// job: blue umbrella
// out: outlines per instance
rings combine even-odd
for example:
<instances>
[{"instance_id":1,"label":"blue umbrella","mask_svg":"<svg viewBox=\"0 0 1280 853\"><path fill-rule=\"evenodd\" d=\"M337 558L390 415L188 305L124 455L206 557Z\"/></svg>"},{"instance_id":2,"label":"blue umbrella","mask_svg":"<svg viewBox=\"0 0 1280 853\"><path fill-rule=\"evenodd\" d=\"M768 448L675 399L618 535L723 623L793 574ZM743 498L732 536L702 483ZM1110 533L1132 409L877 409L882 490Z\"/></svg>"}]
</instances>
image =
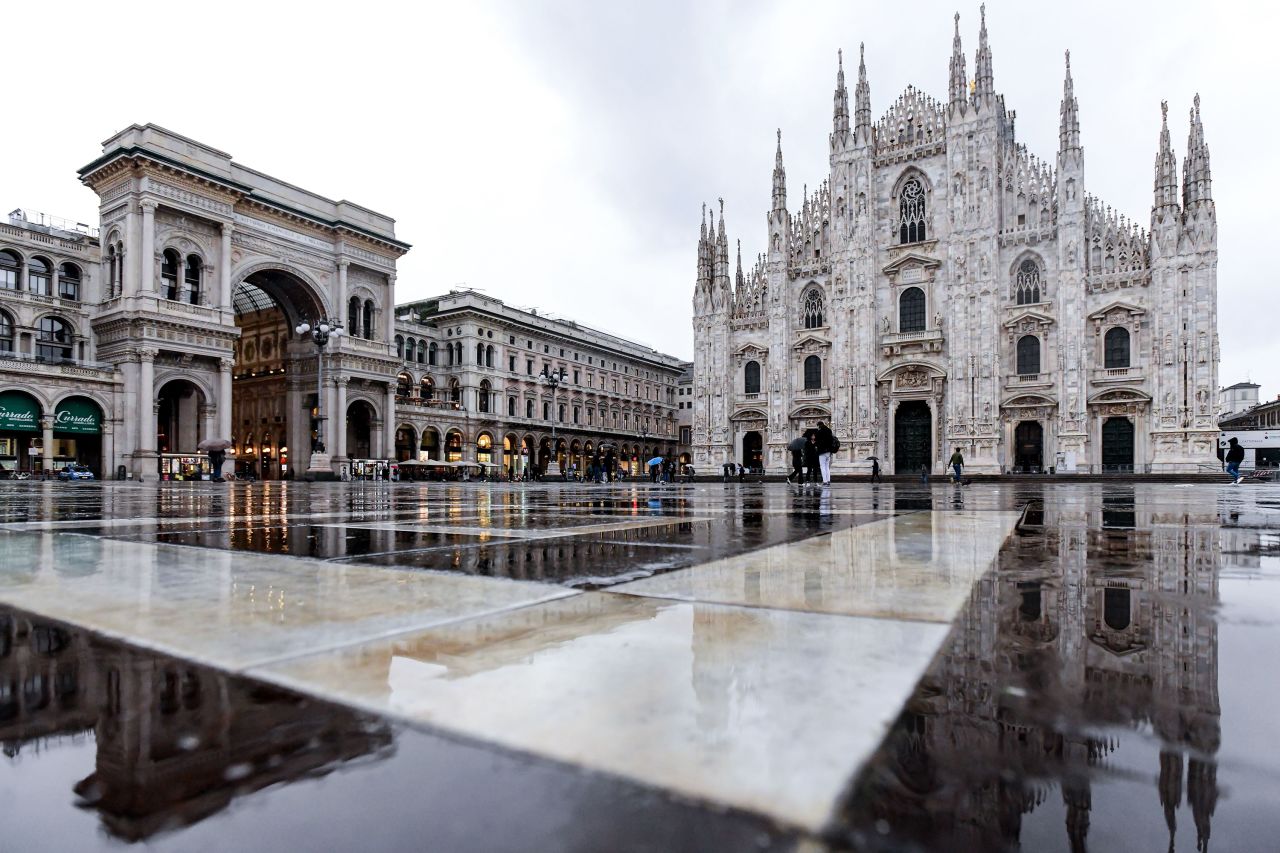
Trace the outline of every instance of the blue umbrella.
<instances>
[{"instance_id":1,"label":"blue umbrella","mask_svg":"<svg viewBox=\"0 0 1280 853\"><path fill-rule=\"evenodd\" d=\"M646 466L660 465L664 461L664 457L658 456L649 460L646 464Z\"/></svg>"}]
</instances>

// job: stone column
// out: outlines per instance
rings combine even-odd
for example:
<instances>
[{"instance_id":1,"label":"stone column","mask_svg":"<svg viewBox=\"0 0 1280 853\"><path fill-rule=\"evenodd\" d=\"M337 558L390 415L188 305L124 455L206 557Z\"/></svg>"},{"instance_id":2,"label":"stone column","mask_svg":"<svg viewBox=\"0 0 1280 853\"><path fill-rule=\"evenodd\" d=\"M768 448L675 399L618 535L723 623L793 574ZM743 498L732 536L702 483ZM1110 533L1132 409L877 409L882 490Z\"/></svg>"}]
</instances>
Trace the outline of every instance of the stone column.
<instances>
[{"instance_id":1,"label":"stone column","mask_svg":"<svg viewBox=\"0 0 1280 853\"><path fill-rule=\"evenodd\" d=\"M221 358L219 364L220 368L217 405L216 410L216 428L210 437L228 440L232 439L233 393L233 371L234 359L230 358ZM224 476L234 470L234 460L229 457L224 460L222 472L213 472L214 476Z\"/></svg>"},{"instance_id":2,"label":"stone column","mask_svg":"<svg viewBox=\"0 0 1280 853\"><path fill-rule=\"evenodd\" d=\"M337 261L337 285L334 295L334 319L338 320L343 326L346 334L350 335L353 331L345 327L348 320L347 311L347 277L349 261L344 258Z\"/></svg>"},{"instance_id":3,"label":"stone column","mask_svg":"<svg viewBox=\"0 0 1280 853\"><path fill-rule=\"evenodd\" d=\"M142 210L141 256L139 264L139 292L143 294L155 293L155 239L154 216L156 203L149 200L145 200L141 202ZM182 276L181 269L177 273Z\"/></svg>"},{"instance_id":4,"label":"stone column","mask_svg":"<svg viewBox=\"0 0 1280 853\"><path fill-rule=\"evenodd\" d=\"M389 347L394 345L395 329L395 309L394 294L396 275L393 273L388 276L387 292L384 313L384 340Z\"/></svg>"},{"instance_id":5,"label":"stone column","mask_svg":"<svg viewBox=\"0 0 1280 853\"><path fill-rule=\"evenodd\" d=\"M221 244L219 266L220 275L219 280L219 306L222 311L232 311L232 257L232 245L231 240L234 229L233 225L225 222L221 227ZM230 436L221 436L225 438Z\"/></svg>"},{"instance_id":6,"label":"stone column","mask_svg":"<svg viewBox=\"0 0 1280 853\"><path fill-rule=\"evenodd\" d=\"M42 471L46 477L53 473L53 451L54 447L53 424L52 415L41 418L40 423L42 434Z\"/></svg>"},{"instance_id":7,"label":"stone column","mask_svg":"<svg viewBox=\"0 0 1280 853\"><path fill-rule=\"evenodd\" d=\"M52 263L50 282L50 296L58 297L60 285L60 266L56 263Z\"/></svg>"},{"instance_id":8,"label":"stone column","mask_svg":"<svg viewBox=\"0 0 1280 853\"><path fill-rule=\"evenodd\" d=\"M333 434L332 442L335 458L345 463L348 455L347 438L347 402L346 398L347 388L347 380L345 376L335 377L334 382L335 386L333 396L335 403L336 416L332 423Z\"/></svg>"},{"instance_id":9,"label":"stone column","mask_svg":"<svg viewBox=\"0 0 1280 853\"><path fill-rule=\"evenodd\" d=\"M151 454L155 453L156 429L156 404L154 382L154 362L157 352L151 349L139 350L139 381L137 402L139 430L137 446L138 451L143 454Z\"/></svg>"},{"instance_id":10,"label":"stone column","mask_svg":"<svg viewBox=\"0 0 1280 853\"><path fill-rule=\"evenodd\" d=\"M115 453L114 430L111 419L104 419L101 436L102 456L102 470L99 472L101 479L114 479L116 466Z\"/></svg>"},{"instance_id":11,"label":"stone column","mask_svg":"<svg viewBox=\"0 0 1280 853\"><path fill-rule=\"evenodd\" d=\"M120 267L121 295L126 297L138 295L138 288L139 274L137 270L137 258L142 254L137 244L139 226L137 214L131 203L126 213L124 252L118 262Z\"/></svg>"},{"instance_id":12,"label":"stone column","mask_svg":"<svg viewBox=\"0 0 1280 853\"><path fill-rule=\"evenodd\" d=\"M305 471L306 461L310 454L309 431L309 412L303 408L304 391L298 379L292 376L287 379L286 402L286 415L289 455L289 465L295 479Z\"/></svg>"},{"instance_id":13,"label":"stone column","mask_svg":"<svg viewBox=\"0 0 1280 853\"><path fill-rule=\"evenodd\" d=\"M384 449L383 458L389 458L394 455L396 426L397 422L395 393L396 387L394 383L388 383L386 391L386 397L384 417Z\"/></svg>"}]
</instances>

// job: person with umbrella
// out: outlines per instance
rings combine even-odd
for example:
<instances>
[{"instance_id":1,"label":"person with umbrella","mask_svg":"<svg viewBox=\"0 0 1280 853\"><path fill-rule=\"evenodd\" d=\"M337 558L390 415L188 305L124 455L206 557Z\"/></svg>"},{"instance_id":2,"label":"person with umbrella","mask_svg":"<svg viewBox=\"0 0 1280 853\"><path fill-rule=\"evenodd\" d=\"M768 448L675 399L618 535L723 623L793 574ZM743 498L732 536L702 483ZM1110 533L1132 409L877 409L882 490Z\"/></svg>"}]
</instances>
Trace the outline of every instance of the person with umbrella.
<instances>
[{"instance_id":1,"label":"person with umbrella","mask_svg":"<svg viewBox=\"0 0 1280 853\"><path fill-rule=\"evenodd\" d=\"M787 478L789 482L802 483L804 476L803 468L804 464L804 454L807 443L805 436L800 436L793 439L788 445L792 459L792 470Z\"/></svg>"},{"instance_id":2,"label":"person with umbrella","mask_svg":"<svg viewBox=\"0 0 1280 853\"><path fill-rule=\"evenodd\" d=\"M874 483L880 482L881 478L881 471L878 457L874 456L867 457L867 459L872 462L872 467L870 481Z\"/></svg>"},{"instance_id":3,"label":"person with umbrella","mask_svg":"<svg viewBox=\"0 0 1280 853\"><path fill-rule=\"evenodd\" d=\"M223 482L222 469L226 456L226 449L232 446L233 442L226 439L216 439L212 438L203 440L197 445L197 449L207 451L211 470L211 480L218 482Z\"/></svg>"},{"instance_id":4,"label":"person with umbrella","mask_svg":"<svg viewBox=\"0 0 1280 853\"><path fill-rule=\"evenodd\" d=\"M650 459L646 464L650 472L651 483L657 483L659 478L660 468L664 460L662 456L657 456Z\"/></svg>"}]
</instances>

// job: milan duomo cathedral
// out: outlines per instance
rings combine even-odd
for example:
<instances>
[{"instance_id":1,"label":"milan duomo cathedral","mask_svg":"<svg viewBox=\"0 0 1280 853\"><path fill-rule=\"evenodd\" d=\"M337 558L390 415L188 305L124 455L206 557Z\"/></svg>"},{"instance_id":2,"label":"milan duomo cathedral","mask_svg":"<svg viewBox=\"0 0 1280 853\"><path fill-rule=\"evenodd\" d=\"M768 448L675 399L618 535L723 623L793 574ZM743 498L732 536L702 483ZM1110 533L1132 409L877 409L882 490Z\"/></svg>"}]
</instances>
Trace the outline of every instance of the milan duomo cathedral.
<instances>
[{"instance_id":1,"label":"milan duomo cathedral","mask_svg":"<svg viewBox=\"0 0 1280 853\"><path fill-rule=\"evenodd\" d=\"M984 13L971 81L962 50L958 14L945 103L911 86L873 123L867 66L860 60L851 114L842 58L836 80L829 178L790 211L779 131L765 252L744 272L739 244L736 275L731 272L723 209L701 228L694 302L695 346L693 436L695 464L711 469L729 460L775 472L788 468L788 441L825 419L842 442L832 470L843 474L865 472L876 455L888 473L940 472L956 447L972 472L1177 472L1215 461L1218 346L1216 217L1198 94L1193 102L1180 191L1166 114L1159 133L1149 231L1086 191L1079 111L1067 58L1056 159L1038 159L1016 140L1015 115L996 91Z\"/></svg>"}]
</instances>

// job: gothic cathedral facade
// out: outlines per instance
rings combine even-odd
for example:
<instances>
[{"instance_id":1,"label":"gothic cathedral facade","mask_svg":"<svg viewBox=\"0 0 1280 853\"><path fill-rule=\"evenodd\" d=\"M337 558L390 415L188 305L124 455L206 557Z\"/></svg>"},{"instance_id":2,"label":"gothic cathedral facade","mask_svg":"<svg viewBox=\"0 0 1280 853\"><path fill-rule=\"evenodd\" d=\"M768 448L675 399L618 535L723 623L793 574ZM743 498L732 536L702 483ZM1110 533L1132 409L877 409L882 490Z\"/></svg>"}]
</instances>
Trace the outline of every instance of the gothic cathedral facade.
<instances>
[{"instance_id":1,"label":"gothic cathedral facade","mask_svg":"<svg viewBox=\"0 0 1280 853\"><path fill-rule=\"evenodd\" d=\"M693 306L695 339L693 437L695 464L707 471L729 460L776 473L789 468L788 441L825 419L842 443L833 471L865 473L876 456L887 473L941 472L957 447L973 472L1183 473L1216 460L1217 332L1216 219L1198 94L1194 102L1180 188L1166 115L1159 137L1149 231L1086 192L1080 124L1068 53L1056 160L1035 158L1014 136L1015 115L996 92L984 14L972 82L967 75L957 16L946 103L911 87L873 124L865 61L860 62L851 115L842 64L837 74L829 178L790 212L779 132L765 250L744 274L739 240L736 274L731 275L723 209L702 226Z\"/></svg>"}]
</instances>

